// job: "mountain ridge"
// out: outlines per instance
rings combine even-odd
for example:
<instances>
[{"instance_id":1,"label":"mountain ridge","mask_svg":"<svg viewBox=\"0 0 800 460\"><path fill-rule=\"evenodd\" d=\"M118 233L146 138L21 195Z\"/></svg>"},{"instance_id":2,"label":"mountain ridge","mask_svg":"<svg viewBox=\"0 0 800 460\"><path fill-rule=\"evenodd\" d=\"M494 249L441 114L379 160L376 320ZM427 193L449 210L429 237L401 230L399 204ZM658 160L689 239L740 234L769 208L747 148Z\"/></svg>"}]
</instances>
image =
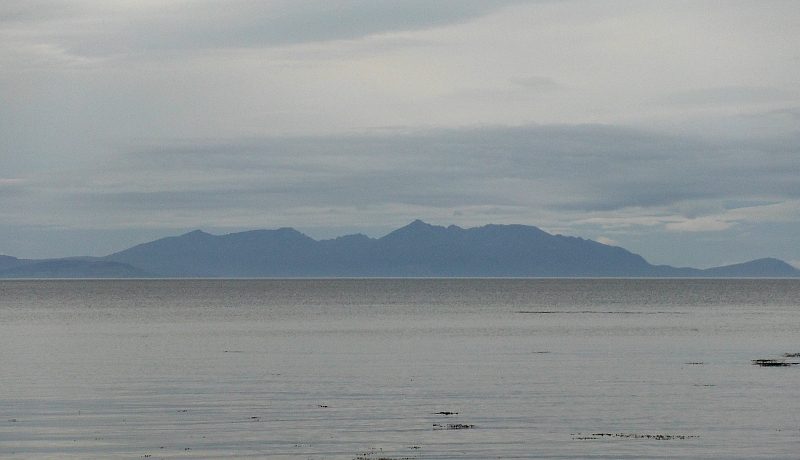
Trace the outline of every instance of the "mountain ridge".
<instances>
[{"instance_id":1,"label":"mountain ridge","mask_svg":"<svg viewBox=\"0 0 800 460\"><path fill-rule=\"evenodd\" d=\"M254 230L223 235L214 235L198 230L137 245L104 257L59 259L35 261L3 256L0 260L0 277L70 277L70 268L76 277L255 278L299 277L800 277L800 270L778 259L767 258L710 269L682 268L650 264L641 256L623 248L577 237L550 234L537 227L517 224L505 225L492 224L466 229L453 225L443 227L416 220L377 239L360 234L346 235L331 239L316 240L292 228L286 227L270 230Z\"/></svg>"}]
</instances>

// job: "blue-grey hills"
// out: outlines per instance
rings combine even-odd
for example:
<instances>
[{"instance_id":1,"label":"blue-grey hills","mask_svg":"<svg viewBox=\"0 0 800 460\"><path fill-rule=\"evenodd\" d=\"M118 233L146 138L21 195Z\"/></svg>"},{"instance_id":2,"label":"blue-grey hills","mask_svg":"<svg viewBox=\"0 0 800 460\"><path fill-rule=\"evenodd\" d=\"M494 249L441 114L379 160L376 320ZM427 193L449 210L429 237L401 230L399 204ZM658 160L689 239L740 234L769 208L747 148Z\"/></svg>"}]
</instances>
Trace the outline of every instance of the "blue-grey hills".
<instances>
[{"instance_id":1,"label":"blue-grey hills","mask_svg":"<svg viewBox=\"0 0 800 460\"><path fill-rule=\"evenodd\" d=\"M452 225L448 227L431 225L418 220L381 238L372 238L358 234L323 240L315 240L292 228L247 231L216 236L198 230L179 236L160 239L100 258L88 257L41 260L28 260L0 255L0 278L266 278L289 277L800 277L800 270L778 259L766 258L744 263L707 269L685 268L649 264L643 257L621 248L581 238L549 234L534 226L518 225L490 225L466 229Z\"/></svg>"}]
</instances>

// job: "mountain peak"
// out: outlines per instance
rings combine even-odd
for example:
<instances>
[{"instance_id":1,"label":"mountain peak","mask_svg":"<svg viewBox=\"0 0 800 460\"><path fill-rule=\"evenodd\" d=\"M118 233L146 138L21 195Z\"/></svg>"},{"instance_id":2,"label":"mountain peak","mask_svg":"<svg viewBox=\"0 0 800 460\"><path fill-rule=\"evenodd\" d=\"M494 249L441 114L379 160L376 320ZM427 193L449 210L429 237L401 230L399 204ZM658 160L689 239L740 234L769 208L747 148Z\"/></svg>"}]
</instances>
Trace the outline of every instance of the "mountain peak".
<instances>
[{"instance_id":1,"label":"mountain peak","mask_svg":"<svg viewBox=\"0 0 800 460\"><path fill-rule=\"evenodd\" d=\"M409 224L392 232L385 236L379 239L379 241L388 242L394 242L402 244L410 244L411 241L416 241L422 238L428 238L432 236L446 231L445 227L437 226L426 223L418 219Z\"/></svg>"},{"instance_id":2,"label":"mountain peak","mask_svg":"<svg viewBox=\"0 0 800 460\"><path fill-rule=\"evenodd\" d=\"M412 222L403 228L430 228L435 226L431 224L429 224L419 219L417 219Z\"/></svg>"},{"instance_id":3,"label":"mountain peak","mask_svg":"<svg viewBox=\"0 0 800 460\"><path fill-rule=\"evenodd\" d=\"M178 238L202 238L210 237L214 236L210 234L203 231L199 229L192 231L179 236Z\"/></svg>"}]
</instances>

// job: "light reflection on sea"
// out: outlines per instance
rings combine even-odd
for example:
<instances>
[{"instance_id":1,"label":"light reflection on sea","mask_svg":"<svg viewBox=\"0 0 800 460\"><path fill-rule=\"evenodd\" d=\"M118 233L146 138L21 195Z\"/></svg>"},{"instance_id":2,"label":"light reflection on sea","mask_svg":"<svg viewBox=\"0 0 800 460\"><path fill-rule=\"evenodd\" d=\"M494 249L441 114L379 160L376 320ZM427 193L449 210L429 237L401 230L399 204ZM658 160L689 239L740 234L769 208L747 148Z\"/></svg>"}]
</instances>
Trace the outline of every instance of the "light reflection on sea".
<instances>
[{"instance_id":1,"label":"light reflection on sea","mask_svg":"<svg viewBox=\"0 0 800 460\"><path fill-rule=\"evenodd\" d=\"M0 458L412 458L416 459L555 458L797 458L800 447L800 366L765 368L752 365L750 360L800 352L800 280L134 280L130 281L1 281L0 295Z\"/></svg>"}]
</instances>

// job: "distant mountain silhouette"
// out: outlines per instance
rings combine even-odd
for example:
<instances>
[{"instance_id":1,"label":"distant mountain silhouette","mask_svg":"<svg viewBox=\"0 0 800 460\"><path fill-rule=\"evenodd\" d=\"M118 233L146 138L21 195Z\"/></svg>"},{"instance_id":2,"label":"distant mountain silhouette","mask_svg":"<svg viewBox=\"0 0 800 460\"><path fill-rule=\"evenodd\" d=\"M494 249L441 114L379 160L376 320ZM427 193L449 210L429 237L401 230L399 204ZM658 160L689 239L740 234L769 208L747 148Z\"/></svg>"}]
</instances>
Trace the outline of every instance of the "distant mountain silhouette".
<instances>
[{"instance_id":1,"label":"distant mountain silhouette","mask_svg":"<svg viewBox=\"0 0 800 460\"><path fill-rule=\"evenodd\" d=\"M83 258L28 260L0 255L0 278L127 278L172 277L178 278L215 277L245 278L262 277L800 277L800 271L779 259L760 259L745 263L703 270L650 264L643 258L622 248L580 238L549 234L536 227L521 225L494 225L465 229L452 225L448 227L436 226L418 220L383 237L375 239L359 234L318 241L290 228L242 232L216 236L198 230L179 236L159 239L101 258Z\"/></svg>"},{"instance_id":2,"label":"distant mountain silhouette","mask_svg":"<svg viewBox=\"0 0 800 460\"><path fill-rule=\"evenodd\" d=\"M154 275L127 264L110 261L77 259L52 259L40 261L22 261L10 267L0 269L0 278L140 278L153 277Z\"/></svg>"},{"instance_id":3,"label":"distant mountain silhouette","mask_svg":"<svg viewBox=\"0 0 800 460\"><path fill-rule=\"evenodd\" d=\"M766 259L706 270L651 265L643 258L622 248L580 238L549 234L536 227L521 225L494 225L465 229L452 225L448 227L436 226L417 220L377 240L360 234L318 241L290 228L250 231L218 236L196 231L147 243L107 256L102 260L127 264L157 276L170 277L800 277L800 270L776 259Z\"/></svg>"}]
</instances>

